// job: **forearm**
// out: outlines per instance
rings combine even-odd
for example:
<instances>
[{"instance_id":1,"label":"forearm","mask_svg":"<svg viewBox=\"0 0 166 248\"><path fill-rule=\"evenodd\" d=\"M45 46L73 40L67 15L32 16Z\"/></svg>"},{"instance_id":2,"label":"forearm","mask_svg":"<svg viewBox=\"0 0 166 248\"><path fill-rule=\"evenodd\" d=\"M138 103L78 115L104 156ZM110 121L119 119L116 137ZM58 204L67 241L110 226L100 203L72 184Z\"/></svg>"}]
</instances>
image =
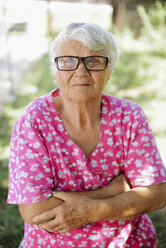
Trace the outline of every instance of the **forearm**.
<instances>
[{"instance_id":1,"label":"forearm","mask_svg":"<svg viewBox=\"0 0 166 248\"><path fill-rule=\"evenodd\" d=\"M88 197L92 199L104 199L112 197L126 191L130 190L130 186L128 181L124 174L120 174L111 181L110 185L107 186L99 189L90 191L82 192L72 192L72 194L77 195L84 196ZM64 203L65 202L61 200L52 196L52 197L49 198L34 204L20 204L19 206L19 210L23 220L30 224L34 224L33 222L33 218L41 213L49 210Z\"/></svg>"},{"instance_id":2,"label":"forearm","mask_svg":"<svg viewBox=\"0 0 166 248\"><path fill-rule=\"evenodd\" d=\"M98 218L94 221L111 220L128 220L139 217L141 215L155 210L164 207L166 200L166 194L165 183L146 187L139 187L132 189L129 191L116 196L109 199L101 200L95 200L96 202L96 218Z\"/></svg>"},{"instance_id":3,"label":"forearm","mask_svg":"<svg viewBox=\"0 0 166 248\"><path fill-rule=\"evenodd\" d=\"M51 197L37 203L29 204L20 204L19 206L19 210L22 217L24 221L25 221L29 224L33 225L33 218L41 213L51 209L64 203L64 201L59 199L52 196Z\"/></svg>"},{"instance_id":4,"label":"forearm","mask_svg":"<svg viewBox=\"0 0 166 248\"><path fill-rule=\"evenodd\" d=\"M119 175L113 179L109 185L98 189L89 191L81 192L76 192L76 194L79 194L88 197L92 199L105 199L110 198L117 195L130 190L131 188L131 186L128 179L126 178L124 174L121 174Z\"/></svg>"}]
</instances>

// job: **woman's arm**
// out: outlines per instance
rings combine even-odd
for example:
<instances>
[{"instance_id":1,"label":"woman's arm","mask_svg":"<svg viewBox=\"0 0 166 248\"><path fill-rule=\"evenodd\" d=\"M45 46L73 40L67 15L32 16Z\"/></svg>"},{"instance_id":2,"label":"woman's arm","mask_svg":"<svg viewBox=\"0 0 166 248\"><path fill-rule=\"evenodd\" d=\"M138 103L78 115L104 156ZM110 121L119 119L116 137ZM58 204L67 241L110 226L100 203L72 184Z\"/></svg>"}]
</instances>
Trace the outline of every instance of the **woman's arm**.
<instances>
[{"instance_id":1,"label":"woman's arm","mask_svg":"<svg viewBox=\"0 0 166 248\"><path fill-rule=\"evenodd\" d=\"M114 220L129 220L137 217L141 215L155 210L164 207L166 200L166 183L162 183L157 185L142 187L138 187L130 190L108 199L91 199L87 197L73 195L72 193L62 192L55 192L55 196L66 202L62 205L42 214L35 219L37 225L41 221L45 220L45 223L39 225L39 228L44 229L51 231L58 231L61 233L65 233L81 226L89 223L93 223L97 221ZM47 222L46 219L52 219Z\"/></svg>"},{"instance_id":2,"label":"woman's arm","mask_svg":"<svg viewBox=\"0 0 166 248\"><path fill-rule=\"evenodd\" d=\"M166 203L166 183L160 183L162 184L152 185L153 186L140 187L134 188L127 192L125 192L110 199L105 199L104 201L98 200L94 200L96 201L97 211L98 220L129 220L140 216L141 215L164 207Z\"/></svg>"},{"instance_id":3,"label":"woman's arm","mask_svg":"<svg viewBox=\"0 0 166 248\"><path fill-rule=\"evenodd\" d=\"M120 174L111 181L110 185L107 186L99 189L90 191L82 192L72 192L73 196L84 196L93 199L103 199L112 197L126 191L130 190L131 187L129 182L127 178L126 178L124 174ZM33 222L33 218L38 215L44 212L52 209L64 203L64 201L59 199L52 196L52 197L49 198L34 204L20 204L19 206L19 210L23 220L30 224L34 224Z\"/></svg>"},{"instance_id":4,"label":"woman's arm","mask_svg":"<svg viewBox=\"0 0 166 248\"><path fill-rule=\"evenodd\" d=\"M56 207L64 203L64 201L56 198L52 196L51 197L39 202L31 204L20 204L18 205L20 214L23 220L29 224L33 225L33 218L38 215L44 212L44 211L48 211L55 207Z\"/></svg>"},{"instance_id":5,"label":"woman's arm","mask_svg":"<svg viewBox=\"0 0 166 248\"><path fill-rule=\"evenodd\" d=\"M129 191L131 189L131 185L129 181L125 175L123 174L119 174L121 175L116 176L107 187L104 187L96 190L81 192L81 194L84 196L86 196L92 199L103 199L110 198L117 195L122 193L125 192ZM76 192L76 194L79 194L80 192Z\"/></svg>"}]
</instances>

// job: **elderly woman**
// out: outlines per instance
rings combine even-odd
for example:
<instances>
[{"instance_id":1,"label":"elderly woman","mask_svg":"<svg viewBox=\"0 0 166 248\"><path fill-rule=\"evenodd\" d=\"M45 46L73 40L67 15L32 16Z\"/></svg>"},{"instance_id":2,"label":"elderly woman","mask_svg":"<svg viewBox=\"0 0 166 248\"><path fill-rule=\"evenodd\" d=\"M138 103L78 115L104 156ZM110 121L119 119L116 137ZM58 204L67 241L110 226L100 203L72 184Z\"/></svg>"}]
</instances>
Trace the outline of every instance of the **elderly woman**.
<instances>
[{"instance_id":1,"label":"elderly woman","mask_svg":"<svg viewBox=\"0 0 166 248\"><path fill-rule=\"evenodd\" d=\"M24 238L20 246L25 248L80 247L89 248L148 247L152 248L156 247L156 236L154 228L146 213L163 207L166 200L166 171L163 165L150 128L143 112L137 104L109 95L103 94L103 90L117 62L118 54L115 42L111 34L94 24L80 23L71 23L53 41L50 54L52 66L58 88L47 94L33 101L26 109L24 113L16 123L11 140L10 173L8 202L18 204L21 215L25 222L25 229Z\"/></svg>"}]
</instances>

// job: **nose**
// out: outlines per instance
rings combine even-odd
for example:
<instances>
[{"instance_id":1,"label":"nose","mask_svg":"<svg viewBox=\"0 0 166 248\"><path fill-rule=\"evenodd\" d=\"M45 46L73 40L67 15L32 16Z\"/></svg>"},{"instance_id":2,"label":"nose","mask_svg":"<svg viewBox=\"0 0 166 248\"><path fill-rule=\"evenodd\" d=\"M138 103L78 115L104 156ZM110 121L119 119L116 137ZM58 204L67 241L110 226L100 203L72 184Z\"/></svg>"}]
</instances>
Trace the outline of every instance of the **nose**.
<instances>
[{"instance_id":1,"label":"nose","mask_svg":"<svg viewBox=\"0 0 166 248\"><path fill-rule=\"evenodd\" d=\"M81 74L81 73L85 74L89 74L89 72L86 68L83 60L81 59L79 62L78 67L76 71L77 72Z\"/></svg>"}]
</instances>

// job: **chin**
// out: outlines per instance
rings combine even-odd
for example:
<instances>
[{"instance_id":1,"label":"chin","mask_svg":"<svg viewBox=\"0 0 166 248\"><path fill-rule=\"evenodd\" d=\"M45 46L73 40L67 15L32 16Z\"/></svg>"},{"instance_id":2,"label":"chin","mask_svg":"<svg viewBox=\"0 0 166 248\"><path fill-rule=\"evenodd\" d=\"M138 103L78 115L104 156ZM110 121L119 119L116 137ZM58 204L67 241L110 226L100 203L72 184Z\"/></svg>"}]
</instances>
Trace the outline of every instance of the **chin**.
<instances>
[{"instance_id":1,"label":"chin","mask_svg":"<svg viewBox=\"0 0 166 248\"><path fill-rule=\"evenodd\" d=\"M70 100L74 101L81 102L89 101L93 99L97 96L97 93L94 88L90 87L88 87L84 86L86 87L81 87L78 89L76 88L71 90L69 96Z\"/></svg>"}]
</instances>

